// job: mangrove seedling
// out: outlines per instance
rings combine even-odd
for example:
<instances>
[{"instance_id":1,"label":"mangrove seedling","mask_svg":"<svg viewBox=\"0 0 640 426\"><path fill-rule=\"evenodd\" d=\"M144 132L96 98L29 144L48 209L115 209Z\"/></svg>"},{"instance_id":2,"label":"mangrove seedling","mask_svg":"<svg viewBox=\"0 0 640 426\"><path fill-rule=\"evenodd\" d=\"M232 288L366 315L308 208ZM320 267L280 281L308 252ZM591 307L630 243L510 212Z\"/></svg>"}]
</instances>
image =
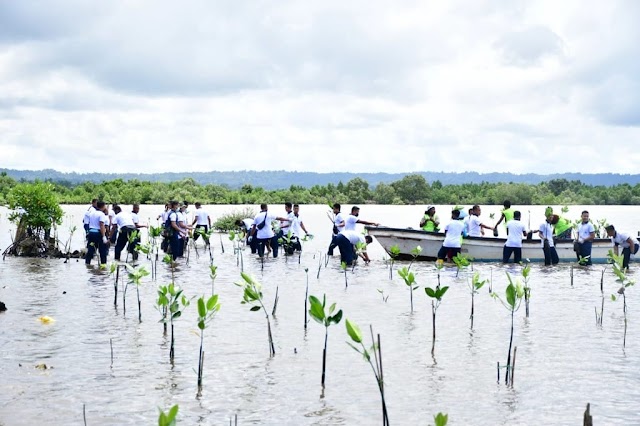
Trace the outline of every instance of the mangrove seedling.
<instances>
[{"instance_id":1,"label":"mangrove seedling","mask_svg":"<svg viewBox=\"0 0 640 426\"><path fill-rule=\"evenodd\" d=\"M139 314L139 322L141 322L141 304L139 292L139 288L141 284L141 279L144 277L149 275L149 273L144 266L134 267L128 264L125 265L126 269L127 269L129 280L131 283L135 284L136 288L138 304Z\"/></svg>"},{"instance_id":2,"label":"mangrove seedling","mask_svg":"<svg viewBox=\"0 0 640 426\"><path fill-rule=\"evenodd\" d=\"M510 337L507 361L506 370L505 384L512 384L511 379L511 372L512 366L511 362L514 328L514 314L520 307L525 292L523 286L518 280L514 281L509 273L506 273L509 283L505 291L505 301L495 293L490 294L496 299L499 300L502 304L511 314L511 324Z\"/></svg>"},{"instance_id":3,"label":"mangrove seedling","mask_svg":"<svg viewBox=\"0 0 640 426\"><path fill-rule=\"evenodd\" d=\"M111 262L109 266L109 274L114 276L114 306L117 306L118 284L118 278L119 266L118 262Z\"/></svg>"},{"instance_id":4,"label":"mangrove seedling","mask_svg":"<svg viewBox=\"0 0 640 426\"><path fill-rule=\"evenodd\" d=\"M174 320L178 319L182 314L182 310L191 304L181 289L172 282L165 286L159 286L158 291L157 307L163 316L161 322L166 322L168 316L171 330L170 349L169 358L172 363L174 359L175 349L174 324Z\"/></svg>"},{"instance_id":5,"label":"mangrove seedling","mask_svg":"<svg viewBox=\"0 0 640 426\"><path fill-rule=\"evenodd\" d=\"M338 324L342 317L342 310L337 311L333 316L333 314L336 308L336 303L333 303L325 312L326 304L326 293L323 297L322 302L316 297L312 295L309 298L310 306L309 313L314 320L325 327L325 335L322 364L322 373L321 384L324 389L325 383L328 334L328 329L331 324Z\"/></svg>"},{"instance_id":6,"label":"mangrove seedling","mask_svg":"<svg viewBox=\"0 0 640 426\"><path fill-rule=\"evenodd\" d=\"M161 409L159 408L158 426L176 426L176 420L179 408L180 407L176 404L166 413Z\"/></svg>"},{"instance_id":7,"label":"mangrove seedling","mask_svg":"<svg viewBox=\"0 0 640 426\"><path fill-rule=\"evenodd\" d=\"M305 268L306 280L305 296L304 307L304 328L306 332L308 321L307 312L307 301L308 299L309 285L308 268Z\"/></svg>"},{"instance_id":8,"label":"mangrove seedling","mask_svg":"<svg viewBox=\"0 0 640 426\"><path fill-rule=\"evenodd\" d=\"M525 309L526 317L529 318L529 308L530 302L531 288L529 284L530 277L531 265L530 264L526 264L521 273L522 275L524 284L523 285L525 305Z\"/></svg>"},{"instance_id":9,"label":"mangrove seedling","mask_svg":"<svg viewBox=\"0 0 640 426\"><path fill-rule=\"evenodd\" d=\"M198 327L200 331L200 344L198 368L198 379L197 383L198 387L198 395L200 395L202 390L202 383L204 359L203 345L204 331L208 324L220 309L220 305L218 302L218 294L214 294L206 300L204 296L200 297L197 302L198 314Z\"/></svg>"},{"instance_id":10,"label":"mangrove seedling","mask_svg":"<svg viewBox=\"0 0 640 426\"><path fill-rule=\"evenodd\" d=\"M442 298L447 291L449 287L447 286L442 287L441 289L439 285L434 289L429 287L425 287L425 292L428 297L432 299L431 301L432 309L432 347L431 352L433 356L435 350L436 332L436 314L437 310L440 305Z\"/></svg>"},{"instance_id":11,"label":"mangrove seedling","mask_svg":"<svg viewBox=\"0 0 640 426\"><path fill-rule=\"evenodd\" d=\"M595 309L596 321L596 325L602 326L604 307L604 302L605 298L604 293L604 276L606 271L606 267L603 267L601 271L600 290L601 288L601 310L598 314L597 307L593 308Z\"/></svg>"},{"instance_id":12,"label":"mangrove seedling","mask_svg":"<svg viewBox=\"0 0 640 426\"><path fill-rule=\"evenodd\" d=\"M405 284L408 286L410 294L410 301L411 313L413 313L413 293L418 287L415 280L415 274L409 270L406 266L398 270L398 275L403 279Z\"/></svg>"},{"instance_id":13,"label":"mangrove seedling","mask_svg":"<svg viewBox=\"0 0 640 426\"><path fill-rule=\"evenodd\" d=\"M627 318L626 291L627 288L634 285L635 281L630 279L627 275L627 269L623 267L623 263L624 259L623 255L617 255L611 250L608 251L608 261L612 263L612 269L616 277L616 282L620 283L621 287L617 290L618 296L612 293L611 298L615 302L621 295L623 300L624 328L623 343L623 347L626 347Z\"/></svg>"},{"instance_id":14,"label":"mangrove seedling","mask_svg":"<svg viewBox=\"0 0 640 426\"><path fill-rule=\"evenodd\" d=\"M437 278L438 284L436 285L440 286L441 285L441 281L440 278L441 272L444 267L444 262L442 259L438 259L435 263L435 265L437 272Z\"/></svg>"},{"instance_id":15,"label":"mangrove seedling","mask_svg":"<svg viewBox=\"0 0 640 426\"><path fill-rule=\"evenodd\" d=\"M377 289L377 291L381 294L383 302L385 302L386 303L389 297L389 295L386 295L385 297L384 290L380 289Z\"/></svg>"},{"instance_id":16,"label":"mangrove seedling","mask_svg":"<svg viewBox=\"0 0 640 426\"><path fill-rule=\"evenodd\" d=\"M384 391L384 381L382 361L380 334L377 335L377 342L374 340L372 327L370 326L372 346L368 349L364 346L362 333L358 325L346 319L345 323L347 332L352 341L360 346L359 347L350 342L346 343L356 351L361 354L371 367L377 383L381 398L382 406L383 426L389 426L389 421ZM371 355L373 353L373 361Z\"/></svg>"},{"instance_id":17,"label":"mangrove seedling","mask_svg":"<svg viewBox=\"0 0 640 426\"><path fill-rule=\"evenodd\" d=\"M438 414L434 416L434 426L446 426L448 423L448 414L444 414L440 412Z\"/></svg>"},{"instance_id":18,"label":"mangrove seedling","mask_svg":"<svg viewBox=\"0 0 640 426\"><path fill-rule=\"evenodd\" d=\"M65 247L66 259L64 263L68 262L70 258L70 249L72 238L74 234L77 229L77 226L73 225L69 227L69 237L66 243L65 242Z\"/></svg>"},{"instance_id":19,"label":"mangrove seedling","mask_svg":"<svg viewBox=\"0 0 640 426\"><path fill-rule=\"evenodd\" d=\"M127 235L128 240L127 251L125 262L126 263L128 262L128 258L130 253L134 252L139 242L139 231L137 230L133 230L135 231L130 232L128 236ZM137 253L134 258L135 261L137 258Z\"/></svg>"},{"instance_id":20,"label":"mangrove seedling","mask_svg":"<svg viewBox=\"0 0 640 426\"><path fill-rule=\"evenodd\" d=\"M262 285L251 276L245 273L241 273L241 276L244 282L238 283L234 283L238 286L243 288L243 299L240 303L250 305L250 311L258 311L262 309L264 313L267 323L270 357L275 356L275 348L270 323L269 314L263 302Z\"/></svg>"},{"instance_id":21,"label":"mangrove seedling","mask_svg":"<svg viewBox=\"0 0 640 426\"><path fill-rule=\"evenodd\" d=\"M217 266L216 266L212 264L209 266L210 270L210 277L212 281L212 289L211 293L213 296L214 292L214 288L215 280L217 277Z\"/></svg>"},{"instance_id":22,"label":"mangrove seedling","mask_svg":"<svg viewBox=\"0 0 640 426\"><path fill-rule=\"evenodd\" d=\"M471 329L473 329L474 315L474 297L484 285L488 280L481 280L479 272L475 272L469 285L470 290L472 298L471 309L470 319L471 323Z\"/></svg>"},{"instance_id":23,"label":"mangrove seedling","mask_svg":"<svg viewBox=\"0 0 640 426\"><path fill-rule=\"evenodd\" d=\"M411 269L411 266L420 255L422 251L422 247L419 245L412 249L411 251L412 259L410 262L408 269Z\"/></svg>"},{"instance_id":24,"label":"mangrove seedling","mask_svg":"<svg viewBox=\"0 0 640 426\"><path fill-rule=\"evenodd\" d=\"M395 260L400 254L400 249L398 245L394 245L389 248L390 263L389 266L389 279L392 280L393 274L393 268L395 261Z\"/></svg>"},{"instance_id":25,"label":"mangrove seedling","mask_svg":"<svg viewBox=\"0 0 640 426\"><path fill-rule=\"evenodd\" d=\"M458 278L459 273L465 268L471 265L471 258L459 252L456 255L452 260L453 260L457 268L456 278L457 276Z\"/></svg>"}]
</instances>

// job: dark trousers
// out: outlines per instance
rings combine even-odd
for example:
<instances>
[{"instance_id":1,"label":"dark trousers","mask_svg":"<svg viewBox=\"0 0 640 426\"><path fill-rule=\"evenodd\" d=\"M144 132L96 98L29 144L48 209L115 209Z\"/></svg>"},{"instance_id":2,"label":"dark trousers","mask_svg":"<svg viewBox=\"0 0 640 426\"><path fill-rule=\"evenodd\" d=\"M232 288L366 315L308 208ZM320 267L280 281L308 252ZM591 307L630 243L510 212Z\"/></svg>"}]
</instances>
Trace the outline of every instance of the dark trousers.
<instances>
[{"instance_id":1,"label":"dark trousers","mask_svg":"<svg viewBox=\"0 0 640 426\"><path fill-rule=\"evenodd\" d=\"M462 252L460 247L448 247L442 246L438 252L437 257L439 259L444 260L446 257L450 262L458 253Z\"/></svg>"},{"instance_id":2,"label":"dark trousers","mask_svg":"<svg viewBox=\"0 0 640 426\"><path fill-rule=\"evenodd\" d=\"M554 265L558 263L559 263L559 258L555 247L543 247L543 251L545 260L545 265L549 265L553 264Z\"/></svg>"},{"instance_id":3,"label":"dark trousers","mask_svg":"<svg viewBox=\"0 0 640 426\"><path fill-rule=\"evenodd\" d=\"M623 261L623 268L628 268L629 266L630 256L631 254L630 247L629 247L622 249ZM634 254L638 253L639 248L640 250L640 245L636 244Z\"/></svg>"},{"instance_id":4,"label":"dark trousers","mask_svg":"<svg viewBox=\"0 0 640 426\"><path fill-rule=\"evenodd\" d=\"M177 232L176 234L172 236L170 240L170 244L171 252L173 260L175 260L183 256L184 248L184 241L183 239L178 237Z\"/></svg>"},{"instance_id":5,"label":"dark trousers","mask_svg":"<svg viewBox=\"0 0 640 426\"><path fill-rule=\"evenodd\" d=\"M335 234L333 234L331 242L329 246L327 254L330 256L333 256L333 252L334 250L337 246L337 235Z\"/></svg>"},{"instance_id":6,"label":"dark trousers","mask_svg":"<svg viewBox=\"0 0 640 426\"><path fill-rule=\"evenodd\" d=\"M522 259L522 248L520 247L512 247L504 246L503 251L503 263L508 263L512 253L514 254L514 263L520 263Z\"/></svg>"},{"instance_id":7,"label":"dark trousers","mask_svg":"<svg viewBox=\"0 0 640 426\"><path fill-rule=\"evenodd\" d=\"M112 244L116 244L118 235L119 233L118 229L116 228L111 234L109 239Z\"/></svg>"},{"instance_id":8,"label":"dark trousers","mask_svg":"<svg viewBox=\"0 0 640 426\"><path fill-rule=\"evenodd\" d=\"M342 234L338 234L336 237L336 244L340 251L341 258L341 262L345 262L347 266L351 266L356 258L356 255L353 244L349 241L349 239Z\"/></svg>"},{"instance_id":9,"label":"dark trousers","mask_svg":"<svg viewBox=\"0 0 640 426\"><path fill-rule=\"evenodd\" d=\"M258 239L254 237L253 241L256 242L257 248L257 252L260 258L264 256L266 246L269 244L269 246L272 250L272 256L275 258L278 254L278 236L274 235L273 237L269 238L262 239Z\"/></svg>"},{"instance_id":10,"label":"dark trousers","mask_svg":"<svg viewBox=\"0 0 640 426\"><path fill-rule=\"evenodd\" d=\"M204 229L202 230L206 233L209 229L208 225L197 225L193 234L194 234L193 237L194 243L199 238L200 234L198 231L198 229ZM209 244L209 239L203 236L203 238L205 242L205 244Z\"/></svg>"},{"instance_id":11,"label":"dark trousers","mask_svg":"<svg viewBox=\"0 0 640 426\"><path fill-rule=\"evenodd\" d=\"M246 241L246 242L249 246L252 254L256 254L258 251L258 239L255 237L253 237L251 241L252 242ZM247 239L248 241L249 236L247 233Z\"/></svg>"},{"instance_id":12,"label":"dark trousers","mask_svg":"<svg viewBox=\"0 0 640 426\"><path fill-rule=\"evenodd\" d=\"M102 236L100 232L89 232L88 235L87 251L85 259L85 264L90 264L93 257L97 249L99 254L100 260L100 264L106 264L107 260L108 249L108 245L103 243Z\"/></svg>"},{"instance_id":13,"label":"dark trousers","mask_svg":"<svg viewBox=\"0 0 640 426\"><path fill-rule=\"evenodd\" d=\"M129 238L130 234L135 230L135 228L123 227L120 231L118 235L117 243L116 243L114 256L115 260L120 260L122 249L127 245ZM129 243L128 252L132 253L135 246L130 245Z\"/></svg>"},{"instance_id":14,"label":"dark trousers","mask_svg":"<svg viewBox=\"0 0 640 426\"><path fill-rule=\"evenodd\" d=\"M577 260L580 261L581 258L585 259L582 264L585 265L591 265L592 263L591 257L592 245L592 241L586 241L578 244L579 249L576 253Z\"/></svg>"}]
</instances>

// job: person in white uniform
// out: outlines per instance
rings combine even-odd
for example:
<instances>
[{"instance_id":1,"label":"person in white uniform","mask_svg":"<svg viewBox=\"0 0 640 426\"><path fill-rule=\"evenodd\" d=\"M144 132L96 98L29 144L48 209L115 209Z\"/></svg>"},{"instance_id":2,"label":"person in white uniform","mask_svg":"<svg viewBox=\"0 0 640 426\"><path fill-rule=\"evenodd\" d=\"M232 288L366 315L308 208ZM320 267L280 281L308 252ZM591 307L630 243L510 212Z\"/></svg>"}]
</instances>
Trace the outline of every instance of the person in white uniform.
<instances>
[{"instance_id":1,"label":"person in white uniform","mask_svg":"<svg viewBox=\"0 0 640 426\"><path fill-rule=\"evenodd\" d=\"M520 220L521 218L521 212L516 210L513 214L513 219L508 221L506 224L507 232L507 240L503 249L503 263L508 263L512 253L514 256L514 263L520 263L522 259L522 239L528 234L524 225Z\"/></svg>"}]
</instances>

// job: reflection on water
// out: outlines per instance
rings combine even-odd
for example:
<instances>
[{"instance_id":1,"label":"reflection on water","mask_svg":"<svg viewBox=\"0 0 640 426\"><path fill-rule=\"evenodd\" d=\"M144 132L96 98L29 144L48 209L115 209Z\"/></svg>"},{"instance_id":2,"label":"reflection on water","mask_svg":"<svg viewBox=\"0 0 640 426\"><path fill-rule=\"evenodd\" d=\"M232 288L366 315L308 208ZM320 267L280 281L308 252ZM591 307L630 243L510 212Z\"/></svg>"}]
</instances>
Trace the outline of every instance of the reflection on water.
<instances>
[{"instance_id":1,"label":"reflection on water","mask_svg":"<svg viewBox=\"0 0 640 426\"><path fill-rule=\"evenodd\" d=\"M120 286L118 305L114 306L113 277L94 266L87 268L82 261L8 258L0 264L0 298L10 309L0 315L0 424L79 424L82 420L82 406L86 403L87 423L111 425L155 423L157 408L180 404L179 418L183 424L226 424L236 413L240 424L306 425L379 424L380 398L370 366L345 341L349 340L342 323L329 329L326 388L322 399L320 382L324 328L312 320L304 330L304 294L308 267L309 293L336 302L346 317L360 325L369 340L368 324L382 337L385 389L393 424L426 424L439 411L448 412L452 423L481 425L512 424L577 424L588 401L601 424L634 424L639 420L634 402L639 400L640 322L634 315L638 305L635 288L628 289L629 320L626 351L622 346L624 323L621 303L608 300L618 287L610 270L605 272L605 301L603 326L595 326L594 308L601 309L600 267L575 268L572 288L569 265L550 267L532 266L531 318L524 319L524 306L516 314L514 343L518 348L515 389L496 383L496 362L505 363L509 340L510 312L490 297L487 285L476 295L473 331L469 319L471 299L466 276L456 277L455 267L441 272L442 284L451 286L437 312L437 337L435 353L431 356L431 304L421 288L414 292L414 313L410 313L408 288L396 274L392 283L380 247L371 247L373 263L348 271L348 289L335 256L316 274L329 237L322 233L323 225L329 228L322 206L309 209L310 227L317 238L306 244L302 259L267 259L264 264L245 251L243 268L263 282L266 307L270 312L278 285L280 298L273 330L277 355L269 360L265 316L240 304L239 267L229 243L224 255L215 243L212 252L219 272L215 284L223 308L205 331L205 359L203 396L196 399L199 338L195 301L176 322L176 365L169 364L169 343L155 306L157 284L166 284L172 273L166 265L158 264L158 282L146 277L140 290L143 322L138 322L135 289L130 287L127 295L129 312L124 317ZM211 293L207 255L200 253L176 271L176 281L190 298ZM519 267L480 263L472 268L484 278L492 277L493 290L502 294L507 283L505 272L518 275ZM438 281L433 263L417 263L412 266L418 285L434 287ZM399 211L387 206L368 207L367 217L381 217ZM36 319L45 314L54 318L56 322L44 325ZM42 362L54 368L42 371L34 367ZM388 298L385 303L377 289L382 289ZM112 366L110 338L113 342L114 357ZM398 261L396 267L409 265Z\"/></svg>"}]
</instances>

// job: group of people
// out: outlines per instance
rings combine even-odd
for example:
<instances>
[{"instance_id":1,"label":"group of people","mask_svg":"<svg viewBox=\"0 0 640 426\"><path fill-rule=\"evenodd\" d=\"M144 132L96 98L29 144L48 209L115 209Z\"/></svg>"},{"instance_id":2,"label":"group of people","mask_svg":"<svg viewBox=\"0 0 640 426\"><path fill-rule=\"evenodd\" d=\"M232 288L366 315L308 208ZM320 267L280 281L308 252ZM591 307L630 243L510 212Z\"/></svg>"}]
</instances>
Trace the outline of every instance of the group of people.
<instances>
[{"instance_id":1,"label":"group of people","mask_svg":"<svg viewBox=\"0 0 640 426\"><path fill-rule=\"evenodd\" d=\"M134 260L138 257L135 248L139 243L140 239L137 233L133 235L138 229L147 227L139 221L139 204L133 204L131 212L126 212L118 204L112 204L110 210L104 201L93 199L91 204L83 215L83 227L85 231L87 244L87 251L85 257L85 263L90 264L96 252L99 256L100 265L106 265L110 245L115 244L114 256L115 260L120 260L121 254L125 246Z\"/></svg>"},{"instance_id":2,"label":"group of people","mask_svg":"<svg viewBox=\"0 0 640 426\"><path fill-rule=\"evenodd\" d=\"M199 202L194 203L195 209L192 222L188 218L188 202L181 203L177 201L171 201L165 205L165 210L156 219L161 220L163 241L162 240L161 247L165 253L171 254L173 260L183 257L185 248L189 241L190 236L193 235L193 240L197 241L200 236L202 236L206 246L209 244L209 238L211 227L211 218L208 212L202 208L202 204Z\"/></svg>"},{"instance_id":3,"label":"group of people","mask_svg":"<svg viewBox=\"0 0 640 426\"><path fill-rule=\"evenodd\" d=\"M475 205L469 210L468 215L463 215L463 209L457 205L452 211L451 220L444 228L445 236L443 244L437 255L438 260L451 259L461 251L463 238L468 236L475 237L484 236L484 229L494 230L494 236L498 236L498 227L503 221L507 236L503 251L503 262L508 263L513 255L514 262L519 263L522 259L522 242L524 238L531 238L533 231L527 229L521 221L521 212L513 209L510 200L505 200L500 218L494 226L482 223L479 218L481 211L479 206ZM554 242L558 240L572 240L573 226L571 221L554 213L550 206L545 211L545 220L538 228L537 233L540 239L546 265L558 264L559 259ZM592 263L591 257L592 243L595 238L595 228L589 217L589 212L585 210L581 212L581 220L577 226L574 247L576 258L582 265L588 265ZM638 252L640 244L628 234L618 232L613 225L609 225L605 228L608 236L612 239L615 255L619 253L620 247L623 255L623 267L627 268L630 260L630 255ZM421 228L426 231L435 232L439 231L440 222L435 212L435 206L428 206L420 223Z\"/></svg>"}]
</instances>

